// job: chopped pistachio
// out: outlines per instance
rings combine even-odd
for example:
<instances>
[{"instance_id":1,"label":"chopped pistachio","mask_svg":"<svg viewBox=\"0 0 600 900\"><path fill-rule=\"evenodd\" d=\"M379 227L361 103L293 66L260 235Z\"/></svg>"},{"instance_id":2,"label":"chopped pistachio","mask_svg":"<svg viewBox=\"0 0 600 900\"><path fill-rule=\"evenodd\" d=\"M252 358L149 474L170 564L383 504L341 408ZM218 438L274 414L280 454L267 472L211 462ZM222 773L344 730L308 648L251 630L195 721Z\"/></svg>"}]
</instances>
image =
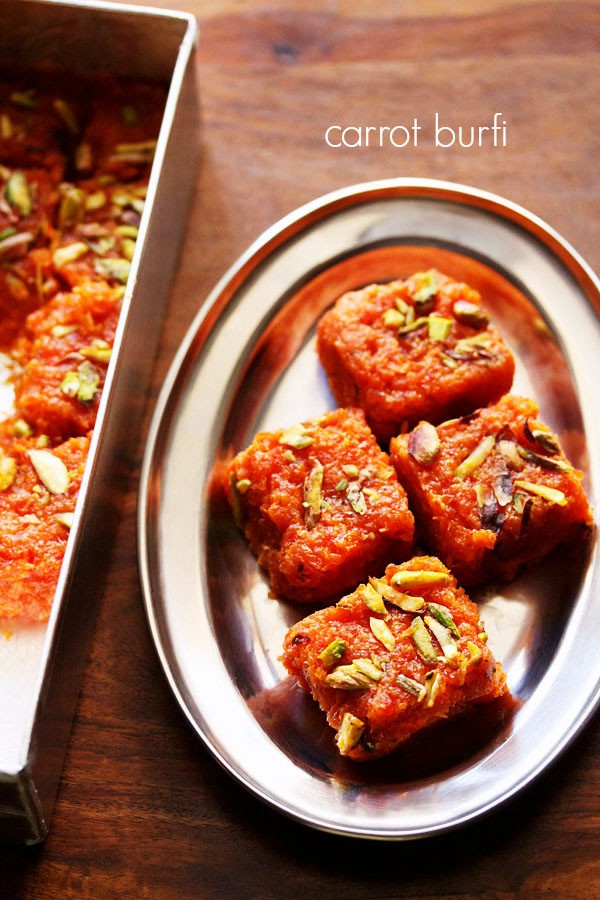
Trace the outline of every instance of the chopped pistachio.
<instances>
[{"instance_id":1,"label":"chopped pistachio","mask_svg":"<svg viewBox=\"0 0 600 900\"><path fill-rule=\"evenodd\" d=\"M438 670L434 670L427 673L425 677L425 689L426 707L431 708L434 704L441 685L441 674Z\"/></svg>"},{"instance_id":2,"label":"chopped pistachio","mask_svg":"<svg viewBox=\"0 0 600 900\"><path fill-rule=\"evenodd\" d=\"M402 336L422 328L428 326L429 322L429 316L423 316L415 319L411 322L406 324L398 329L398 335Z\"/></svg>"},{"instance_id":3,"label":"chopped pistachio","mask_svg":"<svg viewBox=\"0 0 600 900\"><path fill-rule=\"evenodd\" d=\"M71 185L66 185L63 189L63 193L58 214L58 223L61 231L79 220L84 197L84 193L79 189Z\"/></svg>"},{"instance_id":4,"label":"chopped pistachio","mask_svg":"<svg viewBox=\"0 0 600 900\"><path fill-rule=\"evenodd\" d=\"M454 477L459 480L463 480L473 474L482 464L491 453L495 445L495 437L492 435L487 435L463 461L455 470Z\"/></svg>"},{"instance_id":5,"label":"chopped pistachio","mask_svg":"<svg viewBox=\"0 0 600 900\"><path fill-rule=\"evenodd\" d=\"M73 108L68 102L61 98L56 98L53 102L54 109L66 125L71 134L77 135L79 131L79 124Z\"/></svg>"},{"instance_id":6,"label":"chopped pistachio","mask_svg":"<svg viewBox=\"0 0 600 900\"><path fill-rule=\"evenodd\" d=\"M349 664L338 666L325 677L325 683L331 687L344 690L359 691L369 689L375 685L383 676L383 672L369 660L362 659L358 659Z\"/></svg>"},{"instance_id":7,"label":"chopped pistachio","mask_svg":"<svg viewBox=\"0 0 600 900\"><path fill-rule=\"evenodd\" d=\"M70 529L72 525L74 516L73 512L62 512L64 513L59 513L54 516L55 520L60 524L61 524L68 529Z\"/></svg>"},{"instance_id":8,"label":"chopped pistachio","mask_svg":"<svg viewBox=\"0 0 600 900\"><path fill-rule=\"evenodd\" d=\"M347 489L348 485L348 481L345 477L336 484L335 489L337 491L344 491Z\"/></svg>"},{"instance_id":9,"label":"chopped pistachio","mask_svg":"<svg viewBox=\"0 0 600 900\"><path fill-rule=\"evenodd\" d=\"M514 485L525 491L540 497L551 503L561 506L567 505L567 499L565 494L561 491L544 485L522 480L517 480Z\"/></svg>"},{"instance_id":10,"label":"chopped pistachio","mask_svg":"<svg viewBox=\"0 0 600 900\"><path fill-rule=\"evenodd\" d=\"M342 468L343 472L350 478L358 479L360 472L358 466L352 464L347 465L343 465Z\"/></svg>"},{"instance_id":11,"label":"chopped pistachio","mask_svg":"<svg viewBox=\"0 0 600 900\"><path fill-rule=\"evenodd\" d=\"M314 438L307 433L303 425L297 424L286 430L280 437L278 443L289 446L295 449L304 449L314 443Z\"/></svg>"},{"instance_id":12,"label":"chopped pistachio","mask_svg":"<svg viewBox=\"0 0 600 900\"><path fill-rule=\"evenodd\" d=\"M308 475L306 476L303 487L303 493L305 512L304 518L306 527L310 530L315 527L321 516L321 506L322 498L321 493L323 481L323 467L319 460L315 459Z\"/></svg>"},{"instance_id":13,"label":"chopped pistachio","mask_svg":"<svg viewBox=\"0 0 600 900\"><path fill-rule=\"evenodd\" d=\"M482 659L483 654L481 648L473 642L469 641L467 643L467 648L469 655L468 665L476 665L480 663Z\"/></svg>"},{"instance_id":14,"label":"chopped pistachio","mask_svg":"<svg viewBox=\"0 0 600 900\"><path fill-rule=\"evenodd\" d=\"M13 435L16 437L28 437L32 435L33 431L31 427L27 421L22 418L18 418L13 424Z\"/></svg>"},{"instance_id":15,"label":"chopped pistachio","mask_svg":"<svg viewBox=\"0 0 600 900\"><path fill-rule=\"evenodd\" d=\"M337 733L336 742L338 749L342 755L346 754L358 744L362 737L366 727L364 722L349 712L345 712L342 719L342 723Z\"/></svg>"},{"instance_id":16,"label":"chopped pistachio","mask_svg":"<svg viewBox=\"0 0 600 900\"><path fill-rule=\"evenodd\" d=\"M503 439L497 441L496 447L497 451L501 454L512 469L519 470L523 468L523 462L519 454L516 443L514 441Z\"/></svg>"},{"instance_id":17,"label":"chopped pistachio","mask_svg":"<svg viewBox=\"0 0 600 900\"><path fill-rule=\"evenodd\" d=\"M436 428L428 422L421 422L410 434L408 440L408 453L418 462L424 465L431 465L434 461L438 454L440 449L440 441Z\"/></svg>"},{"instance_id":18,"label":"chopped pistachio","mask_svg":"<svg viewBox=\"0 0 600 900\"><path fill-rule=\"evenodd\" d=\"M462 300L457 300L453 306L453 314L460 322L476 328L482 328L487 326L489 322L489 317L486 311L479 305L470 301Z\"/></svg>"},{"instance_id":19,"label":"chopped pistachio","mask_svg":"<svg viewBox=\"0 0 600 900\"><path fill-rule=\"evenodd\" d=\"M70 481L68 470L64 462L51 451L47 449L29 449L28 454L29 458L37 475L40 480L50 493L55 494L60 494L65 493L68 488Z\"/></svg>"},{"instance_id":20,"label":"chopped pistachio","mask_svg":"<svg viewBox=\"0 0 600 900\"><path fill-rule=\"evenodd\" d=\"M565 460L551 456L545 456L534 452L525 448L520 445L516 445L517 452L522 459L540 467L553 471L571 472L574 468Z\"/></svg>"},{"instance_id":21,"label":"chopped pistachio","mask_svg":"<svg viewBox=\"0 0 600 900\"><path fill-rule=\"evenodd\" d=\"M17 473L17 461L12 457L2 455L0 458L0 491L6 490L14 483Z\"/></svg>"},{"instance_id":22,"label":"chopped pistachio","mask_svg":"<svg viewBox=\"0 0 600 900\"><path fill-rule=\"evenodd\" d=\"M405 324L405 317L398 309L390 308L385 311L382 318L383 323L386 327L399 328Z\"/></svg>"},{"instance_id":23,"label":"chopped pistachio","mask_svg":"<svg viewBox=\"0 0 600 900\"><path fill-rule=\"evenodd\" d=\"M488 641L489 637L487 633L488 632L483 631L478 634L478 637L482 642L486 643Z\"/></svg>"},{"instance_id":24,"label":"chopped pistachio","mask_svg":"<svg viewBox=\"0 0 600 900\"><path fill-rule=\"evenodd\" d=\"M329 666L340 661L343 657L347 648L347 643L342 639L338 638L334 638L319 655L319 658L325 666Z\"/></svg>"},{"instance_id":25,"label":"chopped pistachio","mask_svg":"<svg viewBox=\"0 0 600 900\"><path fill-rule=\"evenodd\" d=\"M129 276L131 263L130 261L123 258L112 258L108 259L97 259L94 264L94 268L98 274L125 284Z\"/></svg>"},{"instance_id":26,"label":"chopped pistachio","mask_svg":"<svg viewBox=\"0 0 600 900\"><path fill-rule=\"evenodd\" d=\"M354 664L358 670L364 673L374 681L377 682L383 677L384 671L384 667L383 663L379 657L375 658L357 658L354 660ZM376 663L375 659L379 660Z\"/></svg>"},{"instance_id":27,"label":"chopped pistachio","mask_svg":"<svg viewBox=\"0 0 600 900\"><path fill-rule=\"evenodd\" d=\"M91 344L80 349L79 351L82 356L95 362L107 364L110 360L112 352L111 346L104 340L98 338L93 340Z\"/></svg>"},{"instance_id":28,"label":"chopped pistachio","mask_svg":"<svg viewBox=\"0 0 600 900\"><path fill-rule=\"evenodd\" d=\"M374 588L372 584L365 585L363 584L358 587L357 592L368 608L372 611L382 614L386 614L386 608L381 594Z\"/></svg>"},{"instance_id":29,"label":"chopped pistachio","mask_svg":"<svg viewBox=\"0 0 600 900\"><path fill-rule=\"evenodd\" d=\"M26 177L23 172L17 171L12 173L7 182L5 190L6 200L23 216L29 216L32 210L32 197L30 188Z\"/></svg>"},{"instance_id":30,"label":"chopped pistachio","mask_svg":"<svg viewBox=\"0 0 600 900\"><path fill-rule=\"evenodd\" d=\"M355 512L360 515L366 513L367 509L366 501L359 482L357 481L353 481L348 484L346 491L346 497L350 505Z\"/></svg>"},{"instance_id":31,"label":"chopped pistachio","mask_svg":"<svg viewBox=\"0 0 600 900\"><path fill-rule=\"evenodd\" d=\"M434 647L429 633L421 616L415 616L410 629L412 639L419 654L428 663L437 662L437 654Z\"/></svg>"},{"instance_id":32,"label":"chopped pistachio","mask_svg":"<svg viewBox=\"0 0 600 900\"><path fill-rule=\"evenodd\" d=\"M444 656L449 660L454 659L458 653L458 648L455 639L451 633L450 629L441 623L438 619L431 616L425 616L424 621L426 625L434 635L438 641L442 649Z\"/></svg>"},{"instance_id":33,"label":"chopped pistachio","mask_svg":"<svg viewBox=\"0 0 600 900\"><path fill-rule=\"evenodd\" d=\"M397 684L406 690L406 691L415 696L419 696L424 689L424 685L412 678L401 673L397 676L396 680Z\"/></svg>"},{"instance_id":34,"label":"chopped pistachio","mask_svg":"<svg viewBox=\"0 0 600 900\"><path fill-rule=\"evenodd\" d=\"M133 258L135 252L136 242L130 238L123 238L121 241L121 252L125 258L131 261Z\"/></svg>"},{"instance_id":35,"label":"chopped pistachio","mask_svg":"<svg viewBox=\"0 0 600 900\"><path fill-rule=\"evenodd\" d=\"M396 645L396 640L389 627L384 620L374 617L370 617L369 621L370 629L373 634L383 645L388 651L393 652Z\"/></svg>"},{"instance_id":36,"label":"chopped pistachio","mask_svg":"<svg viewBox=\"0 0 600 900\"><path fill-rule=\"evenodd\" d=\"M447 572L427 570L408 570L404 569L396 572L391 579L392 584L402 589L410 589L449 584L452 580L451 575Z\"/></svg>"},{"instance_id":37,"label":"chopped pistachio","mask_svg":"<svg viewBox=\"0 0 600 900\"><path fill-rule=\"evenodd\" d=\"M526 436L530 441L538 443L548 452L552 454L560 453L561 448L557 438L548 428L538 425L532 427L529 419L526 419L524 425L524 432Z\"/></svg>"},{"instance_id":38,"label":"chopped pistachio","mask_svg":"<svg viewBox=\"0 0 600 900\"><path fill-rule=\"evenodd\" d=\"M369 583L384 599L406 612L416 612L423 608L425 604L423 598L406 594L389 585L386 580L380 579L370 578Z\"/></svg>"},{"instance_id":39,"label":"chopped pistachio","mask_svg":"<svg viewBox=\"0 0 600 900\"><path fill-rule=\"evenodd\" d=\"M289 462L293 462L296 461L296 457L292 450L288 449L288 450L284 451L283 456L284 459Z\"/></svg>"},{"instance_id":40,"label":"chopped pistachio","mask_svg":"<svg viewBox=\"0 0 600 900\"><path fill-rule=\"evenodd\" d=\"M106 192L102 190L99 190L85 196L85 207L87 211L95 211L102 208L106 204L107 200Z\"/></svg>"},{"instance_id":41,"label":"chopped pistachio","mask_svg":"<svg viewBox=\"0 0 600 900\"><path fill-rule=\"evenodd\" d=\"M61 391L67 396L71 398L75 398L83 404L90 404L94 399L98 389L100 380L100 375L97 369L88 361L84 361L78 367L76 371L68 371L61 382Z\"/></svg>"},{"instance_id":42,"label":"chopped pistachio","mask_svg":"<svg viewBox=\"0 0 600 900\"><path fill-rule=\"evenodd\" d=\"M417 281L417 286L411 292L412 299L418 304L423 304L434 297L440 289L440 285L434 270L418 273L411 279L412 282Z\"/></svg>"},{"instance_id":43,"label":"chopped pistachio","mask_svg":"<svg viewBox=\"0 0 600 900\"><path fill-rule=\"evenodd\" d=\"M459 364L456 360L446 354L442 354L441 357L442 364L451 369L455 369Z\"/></svg>"},{"instance_id":44,"label":"chopped pistachio","mask_svg":"<svg viewBox=\"0 0 600 900\"><path fill-rule=\"evenodd\" d=\"M428 319L428 335L430 340L438 342L443 342L449 335L452 328L452 320L444 317L431 314Z\"/></svg>"},{"instance_id":45,"label":"chopped pistachio","mask_svg":"<svg viewBox=\"0 0 600 900\"><path fill-rule=\"evenodd\" d=\"M102 257L106 257L111 250L115 248L116 244L116 238L112 235L105 234L107 235L100 236L97 240L92 240L88 238L87 243L88 247L98 256ZM107 277L114 277L116 276L111 274Z\"/></svg>"},{"instance_id":46,"label":"chopped pistachio","mask_svg":"<svg viewBox=\"0 0 600 900\"><path fill-rule=\"evenodd\" d=\"M406 317L412 312L414 318L414 307L406 302L402 297L396 297L394 302L397 310L402 313L402 315Z\"/></svg>"},{"instance_id":47,"label":"chopped pistachio","mask_svg":"<svg viewBox=\"0 0 600 900\"><path fill-rule=\"evenodd\" d=\"M0 242L2 242L6 239L15 235L18 233L17 229L14 227L7 227L0 232Z\"/></svg>"},{"instance_id":48,"label":"chopped pistachio","mask_svg":"<svg viewBox=\"0 0 600 900\"><path fill-rule=\"evenodd\" d=\"M246 478L247 479L241 479L237 481L235 485L236 489L239 493L243 495L248 491L252 484L251 480Z\"/></svg>"},{"instance_id":49,"label":"chopped pistachio","mask_svg":"<svg viewBox=\"0 0 600 900\"><path fill-rule=\"evenodd\" d=\"M80 258L88 252L88 245L82 242L75 242L56 249L53 254L53 261L55 266L59 269L75 261Z\"/></svg>"},{"instance_id":50,"label":"chopped pistachio","mask_svg":"<svg viewBox=\"0 0 600 900\"><path fill-rule=\"evenodd\" d=\"M126 237L134 240L138 237L139 233L139 229L137 226L124 224L116 227L115 226L114 233L122 237Z\"/></svg>"},{"instance_id":51,"label":"chopped pistachio","mask_svg":"<svg viewBox=\"0 0 600 900\"><path fill-rule=\"evenodd\" d=\"M428 611L457 638L460 638L460 631L454 621L451 611L446 607L433 602L428 602Z\"/></svg>"}]
</instances>

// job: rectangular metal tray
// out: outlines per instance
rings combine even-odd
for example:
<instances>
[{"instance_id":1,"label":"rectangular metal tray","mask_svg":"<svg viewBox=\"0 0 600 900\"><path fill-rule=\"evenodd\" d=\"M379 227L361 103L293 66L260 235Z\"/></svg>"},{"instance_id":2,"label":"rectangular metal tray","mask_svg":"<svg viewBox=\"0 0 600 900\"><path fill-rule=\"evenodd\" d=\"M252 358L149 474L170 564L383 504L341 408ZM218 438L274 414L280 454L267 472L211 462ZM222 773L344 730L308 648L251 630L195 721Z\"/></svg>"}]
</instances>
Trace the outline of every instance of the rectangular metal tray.
<instances>
[{"instance_id":1,"label":"rectangular metal tray","mask_svg":"<svg viewBox=\"0 0 600 900\"><path fill-rule=\"evenodd\" d=\"M5 66L27 67L42 63L88 75L99 73L158 82L169 89L134 258L83 483L48 625L27 625L0 619L0 842L35 843L47 834L92 632L110 546L107 536L113 533L118 510L119 488L124 482L123 462L133 448L141 419L169 289L177 263L193 183L199 138L195 51L198 36L195 19L191 15L99 2L64 3L53 0L3 0L0 10L0 59Z\"/></svg>"}]
</instances>

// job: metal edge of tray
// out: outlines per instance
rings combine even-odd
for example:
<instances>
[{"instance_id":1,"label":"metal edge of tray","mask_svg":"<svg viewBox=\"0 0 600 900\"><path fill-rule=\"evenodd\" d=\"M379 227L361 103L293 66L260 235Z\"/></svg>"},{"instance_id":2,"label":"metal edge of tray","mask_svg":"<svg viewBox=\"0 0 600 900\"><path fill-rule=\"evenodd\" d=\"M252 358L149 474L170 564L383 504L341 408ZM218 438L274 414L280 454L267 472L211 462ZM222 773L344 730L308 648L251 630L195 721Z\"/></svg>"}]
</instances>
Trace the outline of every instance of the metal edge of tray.
<instances>
[{"instance_id":1,"label":"metal edge of tray","mask_svg":"<svg viewBox=\"0 0 600 900\"><path fill-rule=\"evenodd\" d=\"M364 837L397 838L395 834L365 834L338 827L332 828L325 822L307 822L302 813L278 801L243 772L233 766L215 738L206 732L193 713L185 685L181 684L177 661L169 651L159 608L160 600L153 595L154 578L149 559L150 548L157 549L151 525L152 516L160 506L159 487L153 478L165 440L165 424L170 398L185 379L218 317L239 288L271 253L301 230L329 215L333 207L340 209L372 200L405 196L433 197L474 206L513 222L519 228L536 238L557 256L575 280L597 313L600 283L591 269L571 246L550 226L523 208L492 193L453 183L430 179L399 178L360 184L332 192L305 205L282 219L261 235L222 277L199 310L176 354L157 401L147 440L141 475L138 509L138 545L140 572L149 627L168 682L181 708L195 731L204 741L218 762L242 785L269 805L292 818L325 831ZM502 797L501 803L505 803L540 775L571 743L590 719L600 700L600 684L560 743L510 791ZM587 416L586 425L594 440L598 439L598 424ZM453 827L471 822L474 817L468 816ZM491 811L487 808L479 811L477 817ZM423 835L402 834L401 839ZM436 829L438 834L447 829Z\"/></svg>"},{"instance_id":2,"label":"metal edge of tray","mask_svg":"<svg viewBox=\"0 0 600 900\"><path fill-rule=\"evenodd\" d=\"M31 844L43 839L48 831L104 580L101 573L107 564L118 517L118 504L129 475L129 461L137 440L170 287L177 265L195 178L200 141L195 51L199 35L195 17L182 13L103 2L62 3L55 0L24 0L5 5L2 12L27 6L26 20L41 12L47 21L72 22L75 15L80 28L87 29L84 19L102 15L103 37L108 40L113 24L126 30L132 21L141 32L158 24L169 27L170 61L167 50L162 48L159 68L169 67L160 81L169 87L130 277L127 284L112 357L98 413L73 524L45 636L34 695L28 698L31 719L22 740L22 763L13 770L0 773L0 841ZM92 72L79 62L76 68L93 76ZM152 66L152 55L147 52L145 65ZM110 73L125 78L130 73L119 71Z\"/></svg>"}]
</instances>

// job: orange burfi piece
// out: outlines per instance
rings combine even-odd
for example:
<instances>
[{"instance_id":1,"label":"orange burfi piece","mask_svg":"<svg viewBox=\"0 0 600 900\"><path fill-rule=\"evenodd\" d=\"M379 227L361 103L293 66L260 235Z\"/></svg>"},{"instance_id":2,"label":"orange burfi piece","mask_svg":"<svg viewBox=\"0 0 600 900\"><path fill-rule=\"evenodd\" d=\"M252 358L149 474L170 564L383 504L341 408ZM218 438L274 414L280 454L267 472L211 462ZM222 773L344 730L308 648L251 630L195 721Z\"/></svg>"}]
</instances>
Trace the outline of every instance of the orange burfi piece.
<instances>
[{"instance_id":1,"label":"orange burfi piece","mask_svg":"<svg viewBox=\"0 0 600 900\"><path fill-rule=\"evenodd\" d=\"M285 636L282 662L303 688L314 696L335 732L339 753L359 761L378 758L395 750L404 741L437 721L457 715L476 703L491 701L507 692L504 672L490 651L477 608L444 565L435 557L416 557L401 565L388 565L383 578L372 578L334 606L317 611L292 627Z\"/></svg>"},{"instance_id":2,"label":"orange burfi piece","mask_svg":"<svg viewBox=\"0 0 600 900\"><path fill-rule=\"evenodd\" d=\"M464 585L477 585L491 578L511 579L523 565L537 562L560 544L572 544L585 536L592 523L592 514L581 483L581 474L570 465L551 430L538 418L539 410L534 400L508 395L494 405L461 419L451 420L436 427L424 421L408 434L399 436L391 442L391 457L401 482L405 487L417 520L430 547L452 570Z\"/></svg>"},{"instance_id":3,"label":"orange burfi piece","mask_svg":"<svg viewBox=\"0 0 600 900\"><path fill-rule=\"evenodd\" d=\"M259 434L250 447L237 455L228 467L227 492L236 517L261 565L268 573L272 590L277 596L307 603L322 602L337 598L365 578L369 572L391 559L404 559L412 546L414 524L404 491L399 485L386 453L381 451L360 410L340 409L289 429Z\"/></svg>"},{"instance_id":4,"label":"orange burfi piece","mask_svg":"<svg viewBox=\"0 0 600 900\"><path fill-rule=\"evenodd\" d=\"M70 293L61 293L27 318L23 335L16 344L12 354L23 368L15 384L15 409L34 430L57 439L86 434L94 425L121 307L121 292L104 285L88 285L85 289L76 288Z\"/></svg>"},{"instance_id":5,"label":"orange burfi piece","mask_svg":"<svg viewBox=\"0 0 600 900\"><path fill-rule=\"evenodd\" d=\"M48 617L62 561L89 448L89 436L73 438L56 447L48 446L36 439L15 437L8 427L9 423L2 423L0 438L0 617L20 617L43 621Z\"/></svg>"},{"instance_id":6,"label":"orange burfi piece","mask_svg":"<svg viewBox=\"0 0 600 900\"><path fill-rule=\"evenodd\" d=\"M386 440L422 419L437 423L453 416L463 415L498 398L510 389L514 373L514 358L497 330L491 326L477 291L435 270L415 274L406 280L372 285L343 295L318 323L317 350L338 404L363 407L370 425L380 440Z\"/></svg>"}]
</instances>

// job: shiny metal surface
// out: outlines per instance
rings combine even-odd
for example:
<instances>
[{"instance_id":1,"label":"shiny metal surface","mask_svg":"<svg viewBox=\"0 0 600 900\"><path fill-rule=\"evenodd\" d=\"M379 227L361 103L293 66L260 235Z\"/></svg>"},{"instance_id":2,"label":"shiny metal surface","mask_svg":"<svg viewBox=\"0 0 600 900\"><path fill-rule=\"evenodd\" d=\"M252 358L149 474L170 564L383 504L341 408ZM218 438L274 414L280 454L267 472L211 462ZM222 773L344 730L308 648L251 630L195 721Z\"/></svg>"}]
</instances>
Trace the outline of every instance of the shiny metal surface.
<instances>
[{"instance_id":1,"label":"shiny metal surface","mask_svg":"<svg viewBox=\"0 0 600 900\"><path fill-rule=\"evenodd\" d=\"M585 486L596 510L600 488L600 420L596 392L600 377L599 280L554 230L519 207L490 194L439 181L398 179L351 187L308 204L267 231L225 276L205 303L178 354L159 399L149 437L140 490L139 541L142 580L151 630L170 685L191 723L221 764L242 784L278 810L306 824L335 833L383 839L417 838L446 831L488 813L531 782L567 747L593 713L600 697L600 658L594 624L600 619L600 578L596 539L573 556L557 553L504 588L489 587L477 595L494 652L504 664L517 704L508 720L486 740L470 743L466 756L444 747L438 761L416 765L402 756L380 763L352 764L337 755L330 730L315 705L287 678L278 658L285 629L305 613L299 608L269 598L265 581L230 515L218 483L223 463L260 429L285 426L335 406L314 350L314 325L325 307L350 286L397 277L394 264L411 245L448 249L504 276L519 291L493 297L492 314L518 357L514 391L536 396L545 419L557 430L570 457L585 472Z\"/></svg>"},{"instance_id":2,"label":"shiny metal surface","mask_svg":"<svg viewBox=\"0 0 600 900\"><path fill-rule=\"evenodd\" d=\"M96 2L63 3L40 0L5 0L0 6L0 57L5 64L32 65L41 60L90 75L99 69L119 77L149 78L168 86L169 90L132 267L82 487L51 614L48 625L0 620L0 840L32 843L44 837L48 829L103 580L103 571L116 521L120 488L128 473L126 460L134 445L140 423L164 309L184 230L199 140L194 51L197 40L196 23L192 16ZM0 386L0 415L10 412L12 397L10 385ZM5 358L0 361L0 383L7 368ZM131 44L144 47L144 52L131 54Z\"/></svg>"}]
</instances>

